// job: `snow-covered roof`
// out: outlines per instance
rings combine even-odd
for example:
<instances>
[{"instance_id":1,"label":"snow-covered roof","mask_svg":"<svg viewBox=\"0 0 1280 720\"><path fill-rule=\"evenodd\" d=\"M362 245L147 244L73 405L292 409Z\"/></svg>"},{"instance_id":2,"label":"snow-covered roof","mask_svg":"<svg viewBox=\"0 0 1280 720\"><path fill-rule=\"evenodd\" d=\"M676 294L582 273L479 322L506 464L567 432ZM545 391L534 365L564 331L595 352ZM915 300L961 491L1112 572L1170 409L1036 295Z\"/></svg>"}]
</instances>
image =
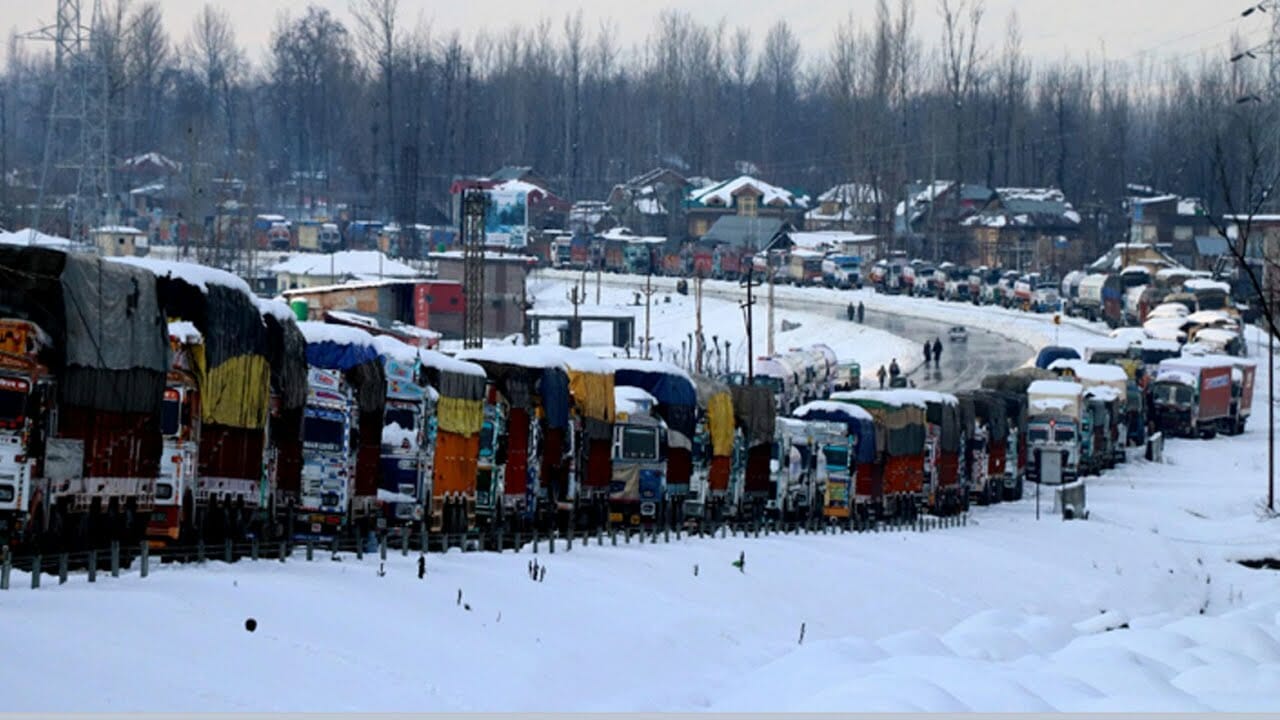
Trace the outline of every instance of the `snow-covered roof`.
<instances>
[{"instance_id":1,"label":"snow-covered roof","mask_svg":"<svg viewBox=\"0 0 1280 720\"><path fill-rule=\"evenodd\" d=\"M410 278L418 277L422 274L413 267L388 257L379 251L352 251L348 250L330 254L299 253L268 268L268 272L275 274L288 274L306 276L330 276L331 272L340 275L348 275L363 279L371 279L391 277Z\"/></svg>"},{"instance_id":2,"label":"snow-covered roof","mask_svg":"<svg viewBox=\"0 0 1280 720\"><path fill-rule=\"evenodd\" d=\"M1092 382L1126 382L1128 377L1123 368L1115 365L1095 363L1089 363L1082 360L1059 359L1050 364L1049 370L1069 370L1079 379Z\"/></svg>"},{"instance_id":3,"label":"snow-covered roof","mask_svg":"<svg viewBox=\"0 0 1280 720\"><path fill-rule=\"evenodd\" d=\"M144 235L144 232L131 226L115 225L113 226L104 226L93 228L90 232L96 234L131 235Z\"/></svg>"},{"instance_id":4,"label":"snow-covered roof","mask_svg":"<svg viewBox=\"0 0 1280 720\"><path fill-rule=\"evenodd\" d=\"M797 408L792 414L796 417L802 419L808 414L817 412L841 415L859 420L872 421L872 417L867 411L860 407L849 403L824 400L810 402Z\"/></svg>"},{"instance_id":5,"label":"snow-covered roof","mask_svg":"<svg viewBox=\"0 0 1280 720\"><path fill-rule=\"evenodd\" d=\"M1076 405L1071 399L1060 397L1041 397L1029 400L1028 409L1030 414L1052 413L1061 412Z\"/></svg>"},{"instance_id":6,"label":"snow-covered roof","mask_svg":"<svg viewBox=\"0 0 1280 720\"><path fill-rule=\"evenodd\" d=\"M1121 396L1117 389L1109 386L1095 386L1087 389L1085 394L1089 397L1098 399L1106 402L1119 400Z\"/></svg>"},{"instance_id":7,"label":"snow-covered roof","mask_svg":"<svg viewBox=\"0 0 1280 720\"><path fill-rule=\"evenodd\" d=\"M181 167L180 163L174 161L160 153L153 151L131 157L124 160L121 164L126 168L132 168L150 164L158 166L171 171L178 171Z\"/></svg>"},{"instance_id":8,"label":"snow-covered roof","mask_svg":"<svg viewBox=\"0 0 1280 720\"><path fill-rule=\"evenodd\" d=\"M238 276L227 271L198 264L136 257L114 257L107 260L148 270L158 277L169 277L182 280L207 293L209 285L216 285L240 291L253 298L253 293L248 283Z\"/></svg>"},{"instance_id":9,"label":"snow-covered roof","mask_svg":"<svg viewBox=\"0 0 1280 720\"><path fill-rule=\"evenodd\" d=\"M1161 367L1157 372L1155 382L1168 382L1193 387L1198 385L1196 374L1186 372L1178 369Z\"/></svg>"},{"instance_id":10,"label":"snow-covered roof","mask_svg":"<svg viewBox=\"0 0 1280 720\"><path fill-rule=\"evenodd\" d=\"M1179 319L1187 317L1190 311L1185 304L1174 302L1169 303L1162 303L1148 312L1147 319Z\"/></svg>"},{"instance_id":11,"label":"snow-covered roof","mask_svg":"<svg viewBox=\"0 0 1280 720\"><path fill-rule=\"evenodd\" d=\"M836 185L819 195L817 201L821 203L829 203L833 202L847 204L872 204L880 201L881 197L880 191L872 185L861 183L850 182Z\"/></svg>"},{"instance_id":12,"label":"snow-covered roof","mask_svg":"<svg viewBox=\"0 0 1280 720\"><path fill-rule=\"evenodd\" d=\"M634 233L628 228L624 227L615 227L599 235L603 239L609 241L621 241L629 243L644 244L661 244L666 242L667 238L659 236L641 236Z\"/></svg>"},{"instance_id":13,"label":"snow-covered roof","mask_svg":"<svg viewBox=\"0 0 1280 720\"><path fill-rule=\"evenodd\" d=\"M1036 380L1029 384L1026 391L1028 395L1065 397L1070 398L1080 398L1084 392L1084 387L1078 383L1060 380Z\"/></svg>"},{"instance_id":14,"label":"snow-covered roof","mask_svg":"<svg viewBox=\"0 0 1280 720\"><path fill-rule=\"evenodd\" d=\"M310 321L303 321L296 324L308 343L332 342L338 345L349 345L366 347L377 353L377 348L374 341L375 337L369 333L353 326Z\"/></svg>"},{"instance_id":15,"label":"snow-covered roof","mask_svg":"<svg viewBox=\"0 0 1280 720\"><path fill-rule=\"evenodd\" d=\"M1178 352L1182 346L1177 342L1149 337L1136 340L1133 343L1142 349L1160 352Z\"/></svg>"},{"instance_id":16,"label":"snow-covered roof","mask_svg":"<svg viewBox=\"0 0 1280 720\"><path fill-rule=\"evenodd\" d=\"M271 315L282 323L295 322L297 321L296 315L292 310L284 301L276 299L267 299L256 297L252 298L263 315Z\"/></svg>"},{"instance_id":17,"label":"snow-covered roof","mask_svg":"<svg viewBox=\"0 0 1280 720\"><path fill-rule=\"evenodd\" d=\"M1205 325L1222 324L1236 325L1236 320L1225 312L1217 310L1201 310L1186 316L1186 320L1192 323Z\"/></svg>"},{"instance_id":18,"label":"snow-covered roof","mask_svg":"<svg viewBox=\"0 0 1280 720\"><path fill-rule=\"evenodd\" d=\"M1213 354L1200 356L1194 356L1184 355L1179 357L1162 360L1159 365L1160 371L1169 370L1197 371L1206 368L1218 368L1235 366L1234 358Z\"/></svg>"},{"instance_id":19,"label":"snow-covered roof","mask_svg":"<svg viewBox=\"0 0 1280 720\"><path fill-rule=\"evenodd\" d=\"M610 375L614 372L610 364L590 351L580 349L562 348L561 355L569 369L576 372L585 373Z\"/></svg>"},{"instance_id":20,"label":"snow-covered roof","mask_svg":"<svg viewBox=\"0 0 1280 720\"><path fill-rule=\"evenodd\" d=\"M558 368L567 371L568 367L565 356L567 349L557 346L530 346L496 345L477 349L465 350L456 355L458 359L476 362L490 362L536 369L545 369Z\"/></svg>"},{"instance_id":21,"label":"snow-covered roof","mask_svg":"<svg viewBox=\"0 0 1280 720\"><path fill-rule=\"evenodd\" d=\"M810 250L816 250L826 248L837 248L843 245L856 244L875 241L877 236L835 230L827 231L790 232L786 235L796 246Z\"/></svg>"},{"instance_id":22,"label":"snow-covered roof","mask_svg":"<svg viewBox=\"0 0 1280 720\"><path fill-rule=\"evenodd\" d=\"M1183 287L1190 292L1216 290L1226 293L1230 293L1230 285L1224 282L1201 278L1196 278L1192 277L1184 282Z\"/></svg>"},{"instance_id":23,"label":"snow-covered roof","mask_svg":"<svg viewBox=\"0 0 1280 720\"><path fill-rule=\"evenodd\" d=\"M921 391L908 389L896 389L892 390L861 390L832 393L830 400L838 402L853 402L861 400L881 403L886 405L901 407L911 406L925 408L929 401Z\"/></svg>"},{"instance_id":24,"label":"snow-covered roof","mask_svg":"<svg viewBox=\"0 0 1280 720\"><path fill-rule=\"evenodd\" d=\"M692 382L690 375L683 369L676 365L664 361L633 358L615 358L605 358L605 362L614 370L629 370L641 372L666 374L681 377Z\"/></svg>"},{"instance_id":25,"label":"snow-covered roof","mask_svg":"<svg viewBox=\"0 0 1280 720\"><path fill-rule=\"evenodd\" d=\"M755 189L761 196L759 204L763 206L776 206L806 208L810 199L806 196L798 196L786 189L766 183L748 175L743 175L736 178L708 187L695 190L689 194L689 202L712 207L731 207L734 203L734 197L747 189Z\"/></svg>"},{"instance_id":26,"label":"snow-covered roof","mask_svg":"<svg viewBox=\"0 0 1280 720\"><path fill-rule=\"evenodd\" d=\"M1121 327L1113 330L1109 333L1109 337L1129 345L1139 342L1147 337L1145 333L1141 328L1131 327Z\"/></svg>"},{"instance_id":27,"label":"snow-covered roof","mask_svg":"<svg viewBox=\"0 0 1280 720\"><path fill-rule=\"evenodd\" d=\"M1195 337L1195 342L1200 343L1207 342L1216 345L1220 345L1224 346L1233 341L1240 339L1240 334L1232 330L1216 328L1205 328L1196 332Z\"/></svg>"}]
</instances>

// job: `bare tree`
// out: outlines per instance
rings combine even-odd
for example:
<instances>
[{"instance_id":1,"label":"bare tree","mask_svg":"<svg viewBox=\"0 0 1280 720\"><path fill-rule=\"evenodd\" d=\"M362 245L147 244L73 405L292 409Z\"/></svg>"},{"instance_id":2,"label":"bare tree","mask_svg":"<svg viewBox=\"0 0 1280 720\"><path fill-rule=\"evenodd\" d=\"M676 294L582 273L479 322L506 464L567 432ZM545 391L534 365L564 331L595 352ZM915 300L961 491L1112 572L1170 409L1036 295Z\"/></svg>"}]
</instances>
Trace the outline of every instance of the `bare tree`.
<instances>
[{"instance_id":1,"label":"bare tree","mask_svg":"<svg viewBox=\"0 0 1280 720\"><path fill-rule=\"evenodd\" d=\"M160 137L159 124L163 116L158 107L163 90L162 85L172 55L170 42L164 27L162 10L159 0L149 0L136 8L130 21L128 34L130 69L138 99L138 119L133 125L134 131L133 142L134 148L140 148L146 143L155 141Z\"/></svg>"},{"instance_id":2,"label":"bare tree","mask_svg":"<svg viewBox=\"0 0 1280 720\"><path fill-rule=\"evenodd\" d=\"M951 100L954 123L954 144L955 178L957 182L964 182L964 157L966 150L964 135L966 104L978 86L982 55L978 50L978 35L984 11L983 0L953 0L939 0L939 12L943 21L943 32L942 43L945 86Z\"/></svg>"},{"instance_id":3,"label":"bare tree","mask_svg":"<svg viewBox=\"0 0 1280 720\"><path fill-rule=\"evenodd\" d=\"M398 0L351 0L350 11L356 24L356 40L368 64L376 69L381 76L383 90L379 103L383 111L387 156L385 174L380 173L376 153L373 163L379 181L375 187L383 188L396 177L396 163L397 149L395 128L394 85ZM375 136L374 149L377 154L377 125L372 129Z\"/></svg>"}]
</instances>

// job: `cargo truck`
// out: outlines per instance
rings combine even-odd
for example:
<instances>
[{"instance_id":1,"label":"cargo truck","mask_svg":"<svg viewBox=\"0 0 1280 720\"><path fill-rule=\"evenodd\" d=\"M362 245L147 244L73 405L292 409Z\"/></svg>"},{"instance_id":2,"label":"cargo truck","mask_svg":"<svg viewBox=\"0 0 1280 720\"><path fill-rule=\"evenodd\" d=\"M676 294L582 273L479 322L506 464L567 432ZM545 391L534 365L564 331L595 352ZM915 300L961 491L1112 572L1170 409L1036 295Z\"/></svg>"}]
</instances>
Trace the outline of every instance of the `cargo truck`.
<instances>
[{"instance_id":1,"label":"cargo truck","mask_svg":"<svg viewBox=\"0 0 1280 720\"><path fill-rule=\"evenodd\" d=\"M1062 483L1069 483L1078 477L1081 451L1081 424L1084 401L1084 387L1077 383L1058 380L1037 380L1027 387L1028 411L1029 479L1036 482L1043 482L1041 471L1043 454L1056 452L1061 455Z\"/></svg>"},{"instance_id":2,"label":"cargo truck","mask_svg":"<svg viewBox=\"0 0 1280 720\"><path fill-rule=\"evenodd\" d=\"M1220 431L1230 431L1231 419L1232 383L1233 362L1212 357L1182 357L1160 361L1152 388L1155 422L1160 430L1174 436L1212 438Z\"/></svg>"}]
</instances>

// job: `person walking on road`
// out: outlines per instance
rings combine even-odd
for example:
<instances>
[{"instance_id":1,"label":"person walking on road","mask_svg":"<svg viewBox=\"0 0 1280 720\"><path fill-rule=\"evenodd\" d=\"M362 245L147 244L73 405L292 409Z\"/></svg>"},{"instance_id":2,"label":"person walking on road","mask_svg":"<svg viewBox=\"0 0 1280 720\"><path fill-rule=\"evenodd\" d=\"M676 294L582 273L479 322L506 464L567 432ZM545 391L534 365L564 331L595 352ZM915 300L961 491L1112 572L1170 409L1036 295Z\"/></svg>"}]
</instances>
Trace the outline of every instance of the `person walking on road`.
<instances>
[{"instance_id":1,"label":"person walking on road","mask_svg":"<svg viewBox=\"0 0 1280 720\"><path fill-rule=\"evenodd\" d=\"M879 381L880 389L884 389L886 380L886 368L882 365L877 372L877 376Z\"/></svg>"},{"instance_id":2,"label":"person walking on road","mask_svg":"<svg viewBox=\"0 0 1280 720\"><path fill-rule=\"evenodd\" d=\"M896 361L896 358L891 360L889 372L891 379L897 379L901 373L900 368Z\"/></svg>"},{"instance_id":3,"label":"person walking on road","mask_svg":"<svg viewBox=\"0 0 1280 720\"><path fill-rule=\"evenodd\" d=\"M855 315L856 311L854 305L850 303L847 309L847 317L849 321L853 321L855 319Z\"/></svg>"},{"instance_id":4,"label":"person walking on road","mask_svg":"<svg viewBox=\"0 0 1280 720\"><path fill-rule=\"evenodd\" d=\"M865 309L862 302L860 301L857 308L857 319L858 323L863 323L864 319Z\"/></svg>"},{"instance_id":5,"label":"person walking on road","mask_svg":"<svg viewBox=\"0 0 1280 720\"><path fill-rule=\"evenodd\" d=\"M936 363L940 364L940 360L942 352L942 345L939 338L935 338L933 346L933 355Z\"/></svg>"},{"instance_id":6,"label":"person walking on road","mask_svg":"<svg viewBox=\"0 0 1280 720\"><path fill-rule=\"evenodd\" d=\"M929 341L925 341L924 346L924 363L927 368L930 364L932 359L932 345Z\"/></svg>"}]
</instances>

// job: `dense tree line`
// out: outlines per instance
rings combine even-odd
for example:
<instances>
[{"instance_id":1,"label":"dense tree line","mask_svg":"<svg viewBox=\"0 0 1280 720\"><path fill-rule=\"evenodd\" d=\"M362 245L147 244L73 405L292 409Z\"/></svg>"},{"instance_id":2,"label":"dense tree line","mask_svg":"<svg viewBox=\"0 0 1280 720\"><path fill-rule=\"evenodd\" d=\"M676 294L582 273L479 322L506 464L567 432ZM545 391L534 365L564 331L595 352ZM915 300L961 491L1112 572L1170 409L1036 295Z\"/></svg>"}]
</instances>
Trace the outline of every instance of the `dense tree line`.
<instances>
[{"instance_id":1,"label":"dense tree line","mask_svg":"<svg viewBox=\"0 0 1280 720\"><path fill-rule=\"evenodd\" d=\"M318 195L354 205L360 213L417 221L444 207L453 177L487 173L504 164L532 165L570 200L602 198L613 184L658 165L719 179L754 165L765 180L815 193L836 182L857 180L887 189L881 222L885 230L905 180L953 177L994 186L1058 186L1087 217L1087 226L1121 232L1120 204L1128 181L1213 200L1223 197L1214 160L1246 152L1232 140L1240 123L1265 112L1267 103L1239 105L1237 98L1259 90L1261 63L1227 62L1245 39L1154 63L1146 55L1117 59L1094 55L1035 62L1023 52L1017 16L992 20L977 0L879 0L873 16L844 18L828 38L798 37L783 16L765 30L701 24L678 10L661 13L645 43L621 48L614 26L586 27L580 14L468 38L410 21L395 0L353 0L350 26L316 5L279 18L265 56L250 59L225 12L208 4L183 38L167 35L159 1L115 0L94 29L112 87L111 150L117 159L155 149L184 163L185 182L200 191L217 178L244 178L261 210L280 198L301 202ZM0 84L0 165L30 179L40 164L55 76L51 57L13 39ZM916 22L927 11L943 20L940 37L923 37ZM194 192L188 209L192 216L206 215L217 193Z\"/></svg>"}]
</instances>

